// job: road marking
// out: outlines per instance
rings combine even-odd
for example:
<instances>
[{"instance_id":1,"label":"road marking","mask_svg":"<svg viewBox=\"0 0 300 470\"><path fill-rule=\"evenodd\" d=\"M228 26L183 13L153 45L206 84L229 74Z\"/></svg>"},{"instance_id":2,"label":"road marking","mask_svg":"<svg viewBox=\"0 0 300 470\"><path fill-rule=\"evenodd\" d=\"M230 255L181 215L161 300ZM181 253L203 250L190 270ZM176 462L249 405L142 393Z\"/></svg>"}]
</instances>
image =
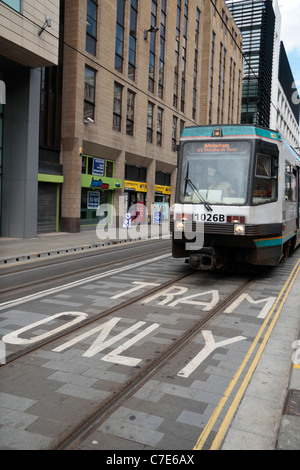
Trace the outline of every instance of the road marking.
<instances>
[{"instance_id":1,"label":"road marking","mask_svg":"<svg viewBox=\"0 0 300 470\"><path fill-rule=\"evenodd\" d=\"M244 293L223 312L226 313L233 313L234 310L245 300L246 300L250 303L255 305L266 302L265 306L261 311L257 318L264 319L265 319L271 308L276 300L276 297L271 297L256 301L253 300L249 295Z\"/></svg>"},{"instance_id":2,"label":"road marking","mask_svg":"<svg viewBox=\"0 0 300 470\"><path fill-rule=\"evenodd\" d=\"M132 288L124 292L122 292L110 298L113 299L117 299L121 297L127 296L127 295L132 293L138 290L148 286L154 287L158 287L160 284L145 282L134 281L134 282L132 283L137 285L137 287Z\"/></svg>"},{"instance_id":3,"label":"road marking","mask_svg":"<svg viewBox=\"0 0 300 470\"><path fill-rule=\"evenodd\" d=\"M218 304L219 300L219 292L215 290L194 294L186 297L179 297L188 292L189 288L174 285L147 298L141 304L146 304L152 302L161 297L165 298L156 304L162 306L172 307L181 304L193 305L203 307L204 305L203 311L210 311ZM213 299L209 302L193 300L199 297L209 296ZM174 301L175 296L180 298Z\"/></svg>"},{"instance_id":4,"label":"road marking","mask_svg":"<svg viewBox=\"0 0 300 470\"><path fill-rule=\"evenodd\" d=\"M2 337L2 341L7 344L22 345L27 345L36 343L56 334L81 322L89 316L85 313L79 312L63 312L43 319L39 321L12 332ZM71 321L55 329L32 338L31 339L19 338L19 335L35 328L44 324L66 316L74 317L73 321Z\"/></svg>"},{"instance_id":5,"label":"road marking","mask_svg":"<svg viewBox=\"0 0 300 470\"><path fill-rule=\"evenodd\" d=\"M139 262L119 268L114 269L103 273L98 275L91 276L80 280L69 283L34 294L29 295L18 299L6 302L0 304L0 311L21 304L47 296L59 292L83 285L83 284L96 281L103 278L126 271L132 269L164 259L170 257L170 254L167 254L147 260Z\"/></svg>"},{"instance_id":6,"label":"road marking","mask_svg":"<svg viewBox=\"0 0 300 470\"><path fill-rule=\"evenodd\" d=\"M115 317L101 325L98 326L76 337L56 348L51 351L56 352L61 352L69 348L95 334L101 332L90 347L82 356L90 358L101 352L127 336L128 336L145 325L145 322L140 321L118 334L107 339L112 330L122 318ZM159 324L153 324L133 337L102 358L102 360L128 366L134 367L140 363L142 359L126 357L127 356L120 356L121 353L142 339L160 326Z\"/></svg>"},{"instance_id":7,"label":"road marking","mask_svg":"<svg viewBox=\"0 0 300 470\"><path fill-rule=\"evenodd\" d=\"M238 407L267 343L289 294L295 282L300 270L300 259L299 259L282 289L268 315L262 325L257 335L243 361L233 379L230 383L202 432L193 450L201 450L218 418L245 368L262 336L264 331L273 315L282 297L283 298L273 319L270 324L261 344L237 393L216 435L210 450L215 450L219 449L234 415Z\"/></svg>"},{"instance_id":8,"label":"road marking","mask_svg":"<svg viewBox=\"0 0 300 470\"><path fill-rule=\"evenodd\" d=\"M202 334L205 340L205 345L198 355L197 355L176 375L186 378L188 378L212 352L217 349L236 342L242 341L247 339L246 337L240 336L233 338L221 341L216 343L211 331L202 331Z\"/></svg>"}]
</instances>

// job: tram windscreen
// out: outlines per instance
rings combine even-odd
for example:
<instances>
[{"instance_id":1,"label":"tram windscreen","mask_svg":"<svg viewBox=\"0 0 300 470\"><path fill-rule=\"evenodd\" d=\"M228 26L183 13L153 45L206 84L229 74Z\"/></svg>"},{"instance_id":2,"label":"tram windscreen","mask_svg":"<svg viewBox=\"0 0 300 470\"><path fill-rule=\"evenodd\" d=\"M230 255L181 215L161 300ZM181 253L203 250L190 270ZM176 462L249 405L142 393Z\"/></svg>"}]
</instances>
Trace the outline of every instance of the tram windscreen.
<instances>
[{"instance_id":1,"label":"tram windscreen","mask_svg":"<svg viewBox=\"0 0 300 470\"><path fill-rule=\"evenodd\" d=\"M251 149L250 142L240 141L219 141L209 142L188 142L183 145L180 191L180 203L200 203L219 204L244 205L246 201L250 162L250 155Z\"/></svg>"}]
</instances>

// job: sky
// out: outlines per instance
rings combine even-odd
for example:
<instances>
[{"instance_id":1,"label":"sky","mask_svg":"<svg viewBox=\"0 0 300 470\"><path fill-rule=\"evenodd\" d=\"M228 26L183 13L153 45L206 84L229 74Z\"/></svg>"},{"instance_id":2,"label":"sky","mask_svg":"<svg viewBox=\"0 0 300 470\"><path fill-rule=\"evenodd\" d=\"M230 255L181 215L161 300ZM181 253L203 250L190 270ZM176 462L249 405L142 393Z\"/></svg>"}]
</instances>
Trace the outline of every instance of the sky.
<instances>
[{"instance_id":1,"label":"sky","mask_svg":"<svg viewBox=\"0 0 300 470\"><path fill-rule=\"evenodd\" d=\"M299 21L300 17L300 0L278 0L280 10L282 18L281 35L281 40L283 41L288 57L291 68L298 90L300 90L300 33L299 35L300 23Z\"/></svg>"}]
</instances>

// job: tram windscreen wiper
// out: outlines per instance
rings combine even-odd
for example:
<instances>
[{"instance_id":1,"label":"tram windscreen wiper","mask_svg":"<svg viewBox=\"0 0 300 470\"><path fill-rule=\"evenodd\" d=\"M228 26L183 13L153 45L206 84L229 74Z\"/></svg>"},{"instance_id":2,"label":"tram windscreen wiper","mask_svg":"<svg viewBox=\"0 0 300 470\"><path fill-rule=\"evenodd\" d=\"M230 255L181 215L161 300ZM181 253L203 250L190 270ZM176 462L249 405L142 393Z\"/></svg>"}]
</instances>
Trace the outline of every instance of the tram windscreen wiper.
<instances>
[{"instance_id":1,"label":"tram windscreen wiper","mask_svg":"<svg viewBox=\"0 0 300 470\"><path fill-rule=\"evenodd\" d=\"M202 196L199 192L195 185L194 184L187 175L185 179L186 185L189 184L193 190L194 192L202 203L204 204L205 208L209 211L213 211L212 207L211 206ZM188 175L188 172L187 173Z\"/></svg>"}]
</instances>

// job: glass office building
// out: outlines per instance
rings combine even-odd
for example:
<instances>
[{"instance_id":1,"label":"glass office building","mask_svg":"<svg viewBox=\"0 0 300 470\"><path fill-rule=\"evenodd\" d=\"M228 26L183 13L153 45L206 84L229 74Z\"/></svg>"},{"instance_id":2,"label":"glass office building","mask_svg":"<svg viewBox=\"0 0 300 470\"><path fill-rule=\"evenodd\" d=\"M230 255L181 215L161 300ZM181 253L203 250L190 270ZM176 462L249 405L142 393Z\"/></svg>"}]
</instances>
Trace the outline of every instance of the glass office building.
<instances>
[{"instance_id":1,"label":"glass office building","mask_svg":"<svg viewBox=\"0 0 300 470\"><path fill-rule=\"evenodd\" d=\"M266 127L270 126L272 78L275 26L275 15L272 4L272 0L226 0L226 3L243 37L243 49L244 65L243 88L242 107L241 124L254 124Z\"/></svg>"}]
</instances>

